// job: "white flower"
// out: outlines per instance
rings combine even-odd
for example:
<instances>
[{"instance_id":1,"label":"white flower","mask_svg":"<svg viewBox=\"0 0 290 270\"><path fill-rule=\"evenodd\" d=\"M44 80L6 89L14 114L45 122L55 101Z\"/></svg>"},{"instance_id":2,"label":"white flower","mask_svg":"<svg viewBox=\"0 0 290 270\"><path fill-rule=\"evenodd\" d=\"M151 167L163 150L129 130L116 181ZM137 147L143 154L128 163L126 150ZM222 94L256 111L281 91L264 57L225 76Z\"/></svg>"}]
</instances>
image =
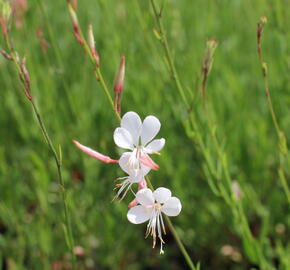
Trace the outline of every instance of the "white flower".
<instances>
[{"instance_id":1,"label":"white flower","mask_svg":"<svg viewBox=\"0 0 290 270\"><path fill-rule=\"evenodd\" d=\"M114 140L117 145L122 148L132 150L132 152L127 152L123 153L119 161L119 163L122 169L138 182L137 179L143 179L144 175L148 173L150 169L157 170L159 169L159 166L150 158L148 154L152 154L157 153L164 147L165 142L164 138L153 140L159 131L161 126L160 122L156 117L152 116L148 116L144 119L143 123L138 115L134 112L127 112L123 117L121 121L121 126L114 130Z\"/></svg>"},{"instance_id":2,"label":"white flower","mask_svg":"<svg viewBox=\"0 0 290 270\"><path fill-rule=\"evenodd\" d=\"M171 196L171 192L168 188L160 187L153 192L147 188L139 190L136 195L136 198L139 204L139 205L133 207L127 212L127 217L130 222L134 224L140 224L150 220L147 226L146 237L150 234L153 238L153 248L155 247L156 241L156 235L160 239L161 245L160 251L161 255L163 252L162 246L164 242L162 238L162 230L165 235L165 228L163 220L162 213L168 216L175 216L179 215L182 207L179 199Z\"/></svg>"}]
</instances>

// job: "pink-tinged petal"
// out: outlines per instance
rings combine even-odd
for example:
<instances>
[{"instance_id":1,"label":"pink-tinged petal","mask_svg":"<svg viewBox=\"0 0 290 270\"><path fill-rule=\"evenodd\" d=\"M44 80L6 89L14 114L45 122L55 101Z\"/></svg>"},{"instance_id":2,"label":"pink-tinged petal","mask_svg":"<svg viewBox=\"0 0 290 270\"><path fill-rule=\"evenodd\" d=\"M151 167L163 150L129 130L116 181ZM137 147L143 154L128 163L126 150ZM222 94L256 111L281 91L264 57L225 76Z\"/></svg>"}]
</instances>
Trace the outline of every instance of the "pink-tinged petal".
<instances>
[{"instance_id":1,"label":"pink-tinged petal","mask_svg":"<svg viewBox=\"0 0 290 270\"><path fill-rule=\"evenodd\" d=\"M145 179L143 179L143 180L139 182L138 186L138 190L144 189L147 188L147 183Z\"/></svg>"},{"instance_id":2,"label":"pink-tinged petal","mask_svg":"<svg viewBox=\"0 0 290 270\"><path fill-rule=\"evenodd\" d=\"M147 183L145 179L144 179L138 183L138 190L144 189L147 188ZM135 198L135 199L131 201L128 205L128 208L131 208L137 205L138 204L138 200Z\"/></svg>"},{"instance_id":3,"label":"pink-tinged petal","mask_svg":"<svg viewBox=\"0 0 290 270\"><path fill-rule=\"evenodd\" d=\"M148 209L145 207L141 205L138 205L133 207L128 211L127 216L128 220L132 223L135 224L140 224L145 222L149 220L152 214L152 209Z\"/></svg>"},{"instance_id":4,"label":"pink-tinged petal","mask_svg":"<svg viewBox=\"0 0 290 270\"><path fill-rule=\"evenodd\" d=\"M154 204L155 201L153 195L152 191L148 188L147 188L139 190L136 194L136 198L138 202L142 205L146 206L150 206Z\"/></svg>"},{"instance_id":5,"label":"pink-tinged petal","mask_svg":"<svg viewBox=\"0 0 290 270\"><path fill-rule=\"evenodd\" d=\"M129 209L137 205L138 203L139 202L135 199L131 201L128 205L128 207Z\"/></svg>"},{"instance_id":6,"label":"pink-tinged petal","mask_svg":"<svg viewBox=\"0 0 290 270\"><path fill-rule=\"evenodd\" d=\"M131 134L126 129L122 128L116 128L113 135L116 145L122 148L127 149L133 150L134 146L133 145L133 140Z\"/></svg>"},{"instance_id":7,"label":"pink-tinged petal","mask_svg":"<svg viewBox=\"0 0 290 270\"><path fill-rule=\"evenodd\" d=\"M158 188L153 192L153 195L156 201L160 203L164 203L169 199L170 199L172 194L170 190L166 188L162 187Z\"/></svg>"},{"instance_id":8,"label":"pink-tinged petal","mask_svg":"<svg viewBox=\"0 0 290 270\"><path fill-rule=\"evenodd\" d=\"M159 165L154 162L146 153L142 153L139 158L140 162L144 165L154 170L158 170L160 168Z\"/></svg>"},{"instance_id":9,"label":"pink-tinged petal","mask_svg":"<svg viewBox=\"0 0 290 270\"><path fill-rule=\"evenodd\" d=\"M88 155L96 159L105 163L116 163L120 162L118 160L114 160L109 157L102 154L92 149L81 144L77 141L73 140L73 143L82 151Z\"/></svg>"},{"instance_id":10,"label":"pink-tinged petal","mask_svg":"<svg viewBox=\"0 0 290 270\"><path fill-rule=\"evenodd\" d=\"M121 127L126 129L131 135L133 140L133 144L136 146L138 143L139 138L141 130L142 124L142 122L138 114L134 112L127 112L122 118L121 123Z\"/></svg>"},{"instance_id":11,"label":"pink-tinged petal","mask_svg":"<svg viewBox=\"0 0 290 270\"><path fill-rule=\"evenodd\" d=\"M160 129L161 125L159 120L154 116L147 116L144 120L142 125L141 138L141 142L144 147L148 142L149 142L156 136Z\"/></svg>"},{"instance_id":12,"label":"pink-tinged petal","mask_svg":"<svg viewBox=\"0 0 290 270\"><path fill-rule=\"evenodd\" d=\"M163 138L155 140L154 140L147 145L144 149L146 153L150 154L157 153L164 147L165 143L165 139Z\"/></svg>"},{"instance_id":13,"label":"pink-tinged petal","mask_svg":"<svg viewBox=\"0 0 290 270\"><path fill-rule=\"evenodd\" d=\"M181 203L179 199L175 197L172 197L168 199L161 208L162 212L167 215L170 216L175 216L179 215L180 211L181 211L182 207Z\"/></svg>"}]
</instances>

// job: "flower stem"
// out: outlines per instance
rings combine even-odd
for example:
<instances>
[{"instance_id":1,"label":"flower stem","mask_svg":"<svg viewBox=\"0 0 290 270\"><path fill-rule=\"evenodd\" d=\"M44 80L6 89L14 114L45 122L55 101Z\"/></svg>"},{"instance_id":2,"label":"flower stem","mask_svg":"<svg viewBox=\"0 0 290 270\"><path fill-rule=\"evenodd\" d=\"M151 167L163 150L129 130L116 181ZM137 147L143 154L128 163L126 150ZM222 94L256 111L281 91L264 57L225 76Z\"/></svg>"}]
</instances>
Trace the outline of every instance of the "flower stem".
<instances>
[{"instance_id":1,"label":"flower stem","mask_svg":"<svg viewBox=\"0 0 290 270\"><path fill-rule=\"evenodd\" d=\"M156 4L154 0L149 0L151 1L151 5L153 9L158 27L159 27L159 33L161 38L161 42L164 48L167 60L168 61L171 72L172 77L176 84L176 86L183 101L187 108L188 110L190 107L190 105L185 95L185 92L182 86L178 75L176 70L171 52L169 48L167 37L164 28L163 23L161 19L162 17L162 13L157 10L157 8Z\"/></svg>"},{"instance_id":2,"label":"flower stem","mask_svg":"<svg viewBox=\"0 0 290 270\"><path fill-rule=\"evenodd\" d=\"M279 164L278 174L283 188L289 204L290 202L290 190L285 176L285 172L283 161L286 156L289 165L289 159L290 159L286 141L285 134L280 127L277 118L274 108L272 100L269 86L268 71L267 63L263 60L263 56L261 44L263 31L267 21L266 17L262 17L257 27L257 49L259 61L262 73L265 95L266 95L268 107L270 112L273 124L277 134L278 140Z\"/></svg>"},{"instance_id":3,"label":"flower stem","mask_svg":"<svg viewBox=\"0 0 290 270\"><path fill-rule=\"evenodd\" d=\"M177 244L188 265L191 270L196 270L196 268L193 263L186 249L175 228L173 224L168 216L164 215L165 217L165 219L171 232L172 233ZM150 188L150 189L154 190L154 188L151 182L149 177L147 175L146 179L147 183Z\"/></svg>"},{"instance_id":4,"label":"flower stem","mask_svg":"<svg viewBox=\"0 0 290 270\"><path fill-rule=\"evenodd\" d=\"M29 100L31 104L39 125L46 142L54 158L58 173L58 179L59 183L64 215L64 220L65 238L70 252L72 257L72 261L73 269L76 270L76 260L75 255L73 250L74 246L74 242L69 214L66 191L62 174L62 168L61 170L62 164L61 159L58 155L52 142L46 129L45 125L38 108L31 93L30 86L24 83L25 79L25 74L24 74L19 62L18 56L11 44L9 37L5 35L5 41L11 57L11 59L15 65L17 71L19 75L25 89L24 91Z\"/></svg>"},{"instance_id":5,"label":"flower stem","mask_svg":"<svg viewBox=\"0 0 290 270\"><path fill-rule=\"evenodd\" d=\"M214 164L206 148L203 137L200 132L195 116L189 106L187 99L184 94L185 92L178 75L170 50L162 22L162 11L159 12L156 5L155 0L150 0L150 2L154 12L155 18L157 22L161 43L163 46L167 62L169 63L170 71L181 98L188 111L188 116L193 129L195 138L199 145L209 170L215 177L217 181L217 184L220 188L220 194L228 205L233 213L237 212L238 206L233 196L231 184L232 182L228 166L227 157L222 148L217 138L216 133L213 127L214 126L209 116L207 115L207 127L209 128L213 143L221 163L224 176L221 182L216 170L211 164ZM261 265L267 265L266 260L258 243L252 235L247 218L242 207L239 207L239 215L237 218L237 222L241 223L243 229L242 236L243 239L247 240L254 249L255 255L254 260L258 260ZM204 80L202 87L205 90L207 80ZM205 105L205 110L207 114L207 109Z\"/></svg>"},{"instance_id":6,"label":"flower stem","mask_svg":"<svg viewBox=\"0 0 290 270\"><path fill-rule=\"evenodd\" d=\"M92 62L92 63L96 65L95 71L94 73L97 80L100 84L115 114L116 118L120 121L121 117L119 113L115 110L113 99L109 91L106 83L103 77L100 69L96 64L95 60L90 51L90 49L87 42L84 37L84 36L80 27L78 28L80 37L81 38L83 43L82 45L86 53L90 58ZM191 270L196 270L192 261L175 229L169 218L166 217L166 220L171 231L187 263ZM181 93L184 97L184 101L187 102L183 90L179 81L178 76L174 77L177 78L178 82L177 82L180 86ZM155 189L154 188L149 178L147 176L146 180L151 189ZM77 15L78 14L74 13L74 18L77 19ZM173 61L171 65L174 69ZM75 12L72 9L71 12ZM67 4L70 5L70 3ZM168 52L169 54L169 49Z\"/></svg>"}]
</instances>

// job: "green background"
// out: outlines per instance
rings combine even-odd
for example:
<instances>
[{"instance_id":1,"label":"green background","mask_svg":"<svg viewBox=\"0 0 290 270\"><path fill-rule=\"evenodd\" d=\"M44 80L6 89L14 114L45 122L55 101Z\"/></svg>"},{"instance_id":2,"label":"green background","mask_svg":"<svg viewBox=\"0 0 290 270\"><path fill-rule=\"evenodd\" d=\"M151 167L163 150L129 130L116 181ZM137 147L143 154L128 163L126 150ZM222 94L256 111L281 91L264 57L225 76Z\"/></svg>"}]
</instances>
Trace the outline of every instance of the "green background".
<instances>
[{"instance_id":1,"label":"green background","mask_svg":"<svg viewBox=\"0 0 290 270\"><path fill-rule=\"evenodd\" d=\"M238 181L242 191L242 201L253 235L259 239L267 258L277 269L290 270L289 207L278 176L278 141L268 108L257 54L256 29L261 14L269 18L264 32L262 48L269 68L269 83L278 120L287 137L290 125L289 108L290 76L290 19L289 1L243 0L172 0L165 3L162 17L177 69L189 100L199 91L200 73L206 41L214 36L218 41L213 68L209 77L207 92L208 105L215 119L218 135L227 154L232 179ZM55 146L62 145L63 173L66 184L75 245L84 248L84 254L78 257L78 269L175 269L188 269L170 232L165 237L165 255L159 255L159 247L151 249L152 239L144 239L146 225L132 225L126 219L127 205L131 200L131 194L120 203L111 201L114 196L114 179L125 174L116 165L104 164L81 153L71 142L73 138L117 160L121 152L114 144L112 135L115 128L119 126L106 98L94 77L92 65L73 35L65 1L29 1L21 28L16 28L13 22L10 35L20 56L26 56L34 96ZM174 83L169 74L162 47L153 33L155 21L149 1L79 0L77 12L84 33L89 23L93 24L97 49L100 55L102 73L113 94L113 80L122 54L126 55L126 70L125 87L122 97L122 112L135 111L144 119L148 115L156 115L163 125L158 136L166 138L166 144L160 156L152 157L160 166L160 171L149 173L153 184L170 188L175 196L181 199L183 207L181 214L172 220L193 261L201 263L201 269L259 269L244 245L240 235L240 226L234 221L229 205L211 191L203 170L204 160L186 127L186 110L183 106ZM55 164L43 138L29 103L21 91L21 85L12 63L1 57L0 62L0 135L0 261L5 269L70 269L69 256L62 230L62 207ZM46 52L42 52L36 32L39 28L49 45ZM194 103L193 110L202 123L203 111L200 100ZM221 250L229 244L238 255L224 256ZM212 147L208 131L205 127L202 134L211 153ZM218 156L212 152L212 157L218 164ZM1 47L6 49L2 38Z\"/></svg>"}]
</instances>

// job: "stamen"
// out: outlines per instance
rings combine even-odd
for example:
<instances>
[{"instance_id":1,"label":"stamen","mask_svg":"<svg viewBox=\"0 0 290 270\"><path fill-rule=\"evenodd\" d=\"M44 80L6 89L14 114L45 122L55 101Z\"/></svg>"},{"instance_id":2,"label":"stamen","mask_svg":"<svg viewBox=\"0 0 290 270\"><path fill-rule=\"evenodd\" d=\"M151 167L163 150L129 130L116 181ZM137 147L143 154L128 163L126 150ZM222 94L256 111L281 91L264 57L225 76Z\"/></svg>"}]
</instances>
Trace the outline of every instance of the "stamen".
<instances>
[{"instance_id":1,"label":"stamen","mask_svg":"<svg viewBox=\"0 0 290 270\"><path fill-rule=\"evenodd\" d=\"M114 190L119 188L118 192L117 193L114 197L112 201L116 200L121 194L124 190L124 192L122 196L119 200L119 202L123 200L126 195L128 191L131 187L133 183L132 184L127 176L126 178L121 184L117 184L114 189Z\"/></svg>"}]
</instances>

